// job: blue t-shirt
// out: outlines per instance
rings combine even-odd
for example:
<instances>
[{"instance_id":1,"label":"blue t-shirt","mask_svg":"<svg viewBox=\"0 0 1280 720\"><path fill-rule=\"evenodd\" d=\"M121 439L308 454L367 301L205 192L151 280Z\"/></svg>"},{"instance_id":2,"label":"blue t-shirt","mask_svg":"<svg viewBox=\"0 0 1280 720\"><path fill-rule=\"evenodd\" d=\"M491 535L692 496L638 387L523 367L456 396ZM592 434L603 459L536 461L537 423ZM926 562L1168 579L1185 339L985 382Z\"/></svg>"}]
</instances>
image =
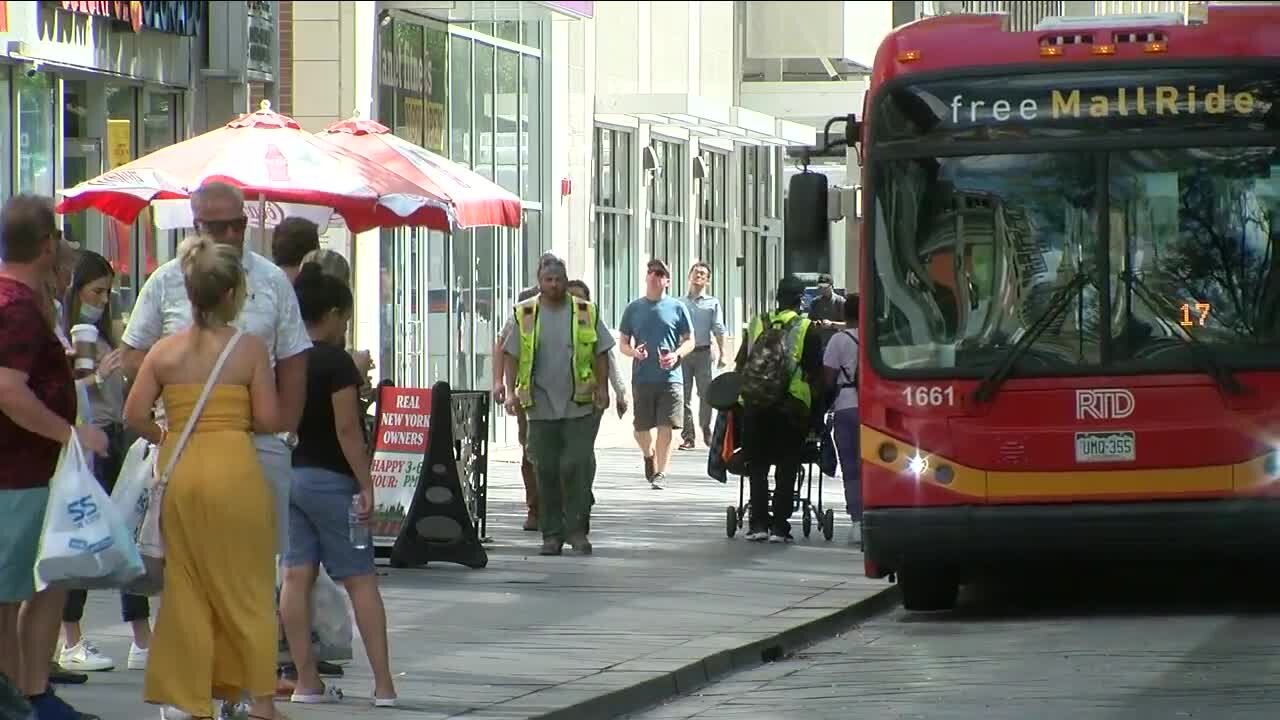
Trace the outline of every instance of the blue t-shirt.
<instances>
[{"instance_id":1,"label":"blue t-shirt","mask_svg":"<svg viewBox=\"0 0 1280 720\"><path fill-rule=\"evenodd\" d=\"M678 347L684 337L692 333L692 323L686 306L681 301L665 296L655 302L643 297L631 302L624 311L618 328L619 334L631 337L633 347L644 343L649 355L644 361L633 360L632 382L636 384L666 384L683 382L683 371L679 364L669 370L662 369L659 363L660 350L671 351Z\"/></svg>"}]
</instances>

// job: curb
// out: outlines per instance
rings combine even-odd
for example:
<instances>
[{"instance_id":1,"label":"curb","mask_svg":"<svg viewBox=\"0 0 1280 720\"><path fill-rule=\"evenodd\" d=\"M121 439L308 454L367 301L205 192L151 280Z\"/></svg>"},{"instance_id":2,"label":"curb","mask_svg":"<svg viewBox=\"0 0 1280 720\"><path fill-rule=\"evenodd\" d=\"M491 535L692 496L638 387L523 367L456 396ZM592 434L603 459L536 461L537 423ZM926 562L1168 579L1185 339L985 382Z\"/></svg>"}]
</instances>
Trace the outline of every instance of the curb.
<instances>
[{"instance_id":1,"label":"curb","mask_svg":"<svg viewBox=\"0 0 1280 720\"><path fill-rule=\"evenodd\" d=\"M803 622L779 633L733 648L723 650L637 683L605 692L562 708L531 716L531 720L585 720L619 718L650 709L676 696L688 694L729 674L786 658L794 652L831 637L900 604L900 592L896 584L830 614ZM561 687L572 687L573 681Z\"/></svg>"}]
</instances>

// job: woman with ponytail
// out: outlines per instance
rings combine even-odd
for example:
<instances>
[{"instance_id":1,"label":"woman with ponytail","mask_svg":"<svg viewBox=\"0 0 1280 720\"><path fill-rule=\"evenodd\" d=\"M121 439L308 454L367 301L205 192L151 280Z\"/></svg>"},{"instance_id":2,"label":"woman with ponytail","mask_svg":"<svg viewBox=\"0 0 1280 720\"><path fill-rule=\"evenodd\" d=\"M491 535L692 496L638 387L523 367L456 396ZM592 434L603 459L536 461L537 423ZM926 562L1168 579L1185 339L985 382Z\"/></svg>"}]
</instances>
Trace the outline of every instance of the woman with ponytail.
<instances>
[{"instance_id":1,"label":"woman with ponytail","mask_svg":"<svg viewBox=\"0 0 1280 720\"><path fill-rule=\"evenodd\" d=\"M161 528L165 550L164 590L147 667L145 700L165 706L161 718L212 718L214 699L235 702L246 694L254 698L248 716L257 720L274 720L276 618L274 610L275 503L253 442L253 433L275 433L284 430L275 384L265 343L230 326L245 302L247 291L241 249L200 236L184 241L178 256L195 324L157 342L146 355L125 405L127 426L161 447L156 466L164 470L176 454L177 461L163 491ZM151 409L162 398L168 427L162 430L152 418ZM198 407L207 383L211 383L206 405ZM181 445L190 418L194 429Z\"/></svg>"},{"instance_id":2,"label":"woman with ponytail","mask_svg":"<svg viewBox=\"0 0 1280 720\"><path fill-rule=\"evenodd\" d=\"M306 399L293 455L294 483L290 496L289 537L280 605L289 648L298 674L291 698L294 703L325 703L340 697L334 688L325 687L318 672L311 634L311 596L321 563L330 577L346 588L374 676L373 703L376 707L394 707L397 696L390 670L385 610L378 585L372 544L352 545L349 514L354 506L361 522L367 522L374 505L370 460L364 435L358 391L364 380L351 356L343 348L354 307L353 296L345 280L329 273L319 264L305 261L294 284L300 311L313 345L308 352Z\"/></svg>"}]
</instances>

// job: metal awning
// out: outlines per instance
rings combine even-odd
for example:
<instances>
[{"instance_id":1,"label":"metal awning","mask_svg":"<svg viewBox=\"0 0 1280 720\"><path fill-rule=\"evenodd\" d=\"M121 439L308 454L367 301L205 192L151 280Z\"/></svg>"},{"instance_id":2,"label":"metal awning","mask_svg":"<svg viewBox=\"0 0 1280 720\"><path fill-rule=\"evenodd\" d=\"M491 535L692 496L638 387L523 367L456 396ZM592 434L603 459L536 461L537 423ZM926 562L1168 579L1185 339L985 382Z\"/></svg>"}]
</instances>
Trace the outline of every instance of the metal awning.
<instances>
[{"instance_id":1,"label":"metal awning","mask_svg":"<svg viewBox=\"0 0 1280 720\"><path fill-rule=\"evenodd\" d=\"M641 123L651 124L657 128L677 128L693 135L727 140L742 145L808 146L815 144L816 132L813 127L781 119L745 108L718 102L701 96L684 93L650 94L597 95L595 105L597 122L634 127Z\"/></svg>"}]
</instances>

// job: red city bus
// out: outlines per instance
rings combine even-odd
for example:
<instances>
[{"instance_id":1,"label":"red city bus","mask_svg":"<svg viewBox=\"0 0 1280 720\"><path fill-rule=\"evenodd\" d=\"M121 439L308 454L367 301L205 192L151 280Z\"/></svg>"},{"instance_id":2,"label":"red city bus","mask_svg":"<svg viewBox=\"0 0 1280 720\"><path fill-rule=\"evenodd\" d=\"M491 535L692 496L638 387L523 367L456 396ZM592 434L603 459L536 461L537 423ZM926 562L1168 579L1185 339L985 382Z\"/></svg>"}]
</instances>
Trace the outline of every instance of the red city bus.
<instances>
[{"instance_id":1,"label":"red city bus","mask_svg":"<svg viewBox=\"0 0 1280 720\"><path fill-rule=\"evenodd\" d=\"M1280 186L1280 6L1210 6L1205 24L1188 25L1178 16L1123 16L1045 20L1035 31L1009 32L1003 15L954 15L923 20L894 30L878 51L862 119L846 135L860 140L863 163L860 388L865 567L868 577L896 576L909 610L953 606L959 585L990 564L1062 554L1280 548Z\"/></svg>"}]
</instances>

